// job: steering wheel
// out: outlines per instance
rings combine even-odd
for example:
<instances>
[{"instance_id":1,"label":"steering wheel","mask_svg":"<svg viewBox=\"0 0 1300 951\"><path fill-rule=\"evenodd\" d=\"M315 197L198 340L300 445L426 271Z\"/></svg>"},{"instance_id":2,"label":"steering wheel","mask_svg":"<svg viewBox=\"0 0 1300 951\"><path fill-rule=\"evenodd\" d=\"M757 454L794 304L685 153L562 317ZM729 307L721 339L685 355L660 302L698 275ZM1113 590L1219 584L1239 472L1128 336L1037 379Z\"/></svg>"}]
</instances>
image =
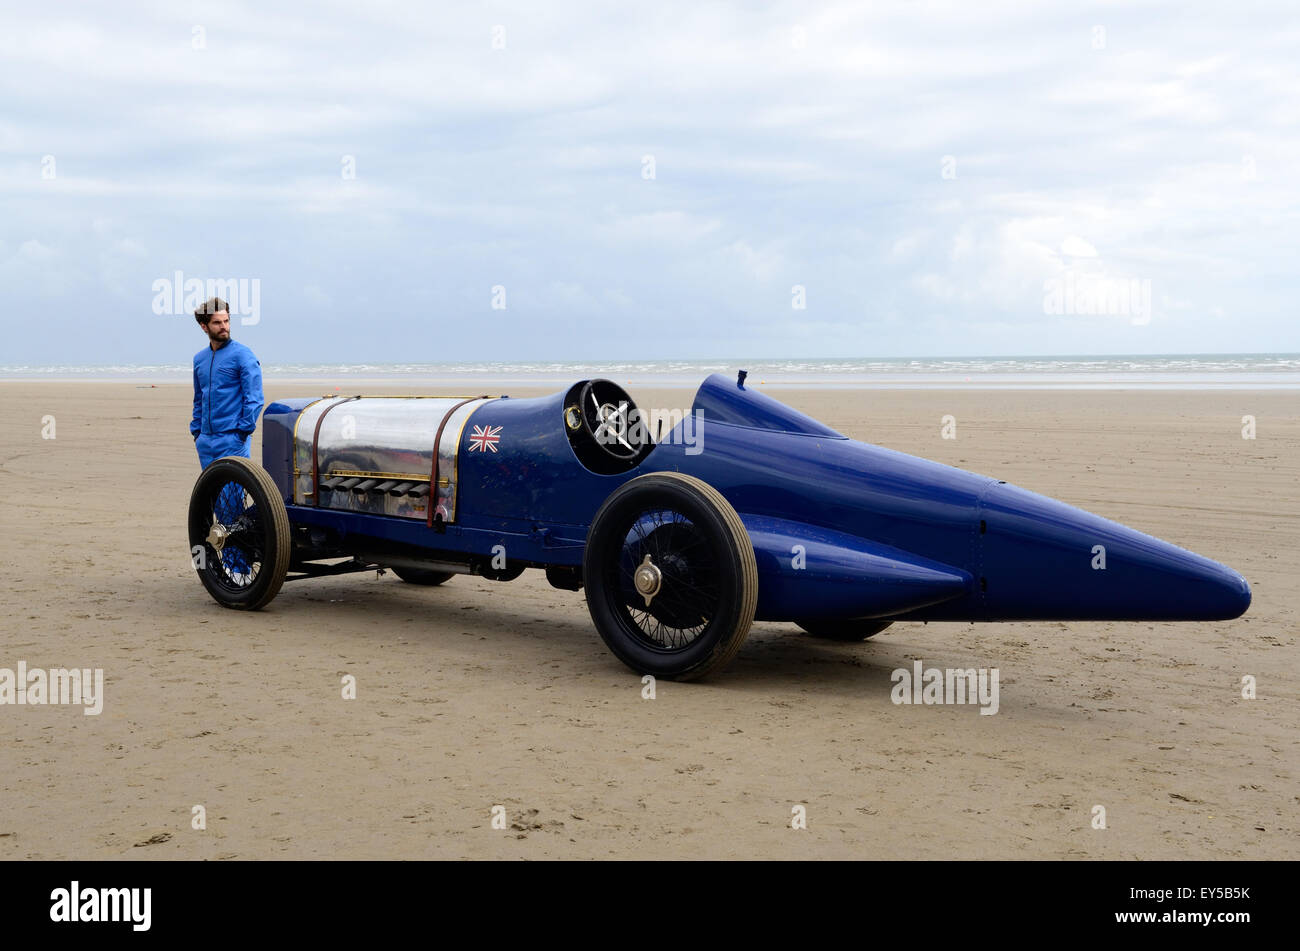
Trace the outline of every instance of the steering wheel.
<instances>
[{"instance_id":1,"label":"steering wheel","mask_svg":"<svg viewBox=\"0 0 1300 951\"><path fill-rule=\"evenodd\" d=\"M649 441L649 435L633 402L622 388L607 380L591 380L582 387L579 397L579 406L583 429L604 452L620 461L629 461L639 457Z\"/></svg>"}]
</instances>

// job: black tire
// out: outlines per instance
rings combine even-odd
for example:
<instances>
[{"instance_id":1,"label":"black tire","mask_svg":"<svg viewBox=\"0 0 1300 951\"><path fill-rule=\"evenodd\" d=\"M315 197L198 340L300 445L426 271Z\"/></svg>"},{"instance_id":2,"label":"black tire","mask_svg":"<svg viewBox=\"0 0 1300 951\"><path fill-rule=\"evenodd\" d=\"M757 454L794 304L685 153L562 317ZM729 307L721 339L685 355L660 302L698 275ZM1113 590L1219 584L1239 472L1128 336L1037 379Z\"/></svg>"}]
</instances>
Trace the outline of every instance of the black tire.
<instances>
[{"instance_id":1,"label":"black tire","mask_svg":"<svg viewBox=\"0 0 1300 951\"><path fill-rule=\"evenodd\" d=\"M893 621L883 620L860 619L856 620L806 620L794 622L804 631L815 637L846 642L854 642L863 641L883 631L891 625Z\"/></svg>"},{"instance_id":2,"label":"black tire","mask_svg":"<svg viewBox=\"0 0 1300 951\"><path fill-rule=\"evenodd\" d=\"M587 604L595 626L609 649L632 670L674 680L692 680L721 669L733 658L752 626L758 598L758 574L752 543L736 511L719 492L701 480L680 473L664 472L637 477L613 492L598 511L588 533L583 565ZM648 605L637 587L637 576L653 588Z\"/></svg>"},{"instance_id":3,"label":"black tire","mask_svg":"<svg viewBox=\"0 0 1300 951\"><path fill-rule=\"evenodd\" d=\"M392 571L404 582L417 585L430 586L441 585L453 577L455 573L424 569L417 569L393 567Z\"/></svg>"},{"instance_id":4,"label":"black tire","mask_svg":"<svg viewBox=\"0 0 1300 951\"><path fill-rule=\"evenodd\" d=\"M286 577L292 551L289 521L285 504L268 472L244 457L230 456L215 460L204 469L192 490L188 514L188 531L192 561L204 587L218 604L236 610L258 610L270 602L278 593Z\"/></svg>"}]
</instances>

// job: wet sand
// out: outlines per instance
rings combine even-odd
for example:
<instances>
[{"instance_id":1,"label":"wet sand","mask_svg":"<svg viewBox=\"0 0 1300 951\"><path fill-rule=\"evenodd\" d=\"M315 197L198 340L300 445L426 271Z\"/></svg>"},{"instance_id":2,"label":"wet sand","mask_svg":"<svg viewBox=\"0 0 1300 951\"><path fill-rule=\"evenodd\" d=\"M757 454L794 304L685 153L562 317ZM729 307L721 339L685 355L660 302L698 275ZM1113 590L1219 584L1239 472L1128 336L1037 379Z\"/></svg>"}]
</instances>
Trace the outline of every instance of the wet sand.
<instances>
[{"instance_id":1,"label":"wet sand","mask_svg":"<svg viewBox=\"0 0 1300 951\"><path fill-rule=\"evenodd\" d=\"M810 639L790 624L758 623L729 669L701 683L659 683L654 701L597 637L581 594L551 589L536 570L507 585L463 575L430 590L371 573L292 583L261 613L224 611L207 596L189 566L184 513L199 465L187 432L191 394L185 385L0 383L0 485L4 486L1 667L103 667L104 712L90 717L74 706L0 706L0 858L1300 858L1300 735L1296 730L1300 568L1300 412L1294 392L780 390L774 395L851 436L1001 478L1104 515L1231 565L1252 583L1255 603L1241 620L1211 623L898 624L869 642L847 645ZM926 666L1000 669L1000 712L982 717L975 706L894 706L890 672L920 659ZM633 388L641 405L689 405L689 391ZM331 387L268 382L267 398L318 394ZM1257 677L1258 700L1241 698L1242 675ZM956 417L957 439L940 439L942 415ZM357 699L340 698L343 675L357 677ZM1241 439L1244 414L1257 417L1257 439ZM807 829L790 828L793 806L806 806ZM193 806L206 808L206 830L191 829ZM1092 829L1093 806L1105 806L1107 829ZM495 805L504 806L507 829L491 828ZM55 439L42 439L44 416L54 416Z\"/></svg>"}]
</instances>

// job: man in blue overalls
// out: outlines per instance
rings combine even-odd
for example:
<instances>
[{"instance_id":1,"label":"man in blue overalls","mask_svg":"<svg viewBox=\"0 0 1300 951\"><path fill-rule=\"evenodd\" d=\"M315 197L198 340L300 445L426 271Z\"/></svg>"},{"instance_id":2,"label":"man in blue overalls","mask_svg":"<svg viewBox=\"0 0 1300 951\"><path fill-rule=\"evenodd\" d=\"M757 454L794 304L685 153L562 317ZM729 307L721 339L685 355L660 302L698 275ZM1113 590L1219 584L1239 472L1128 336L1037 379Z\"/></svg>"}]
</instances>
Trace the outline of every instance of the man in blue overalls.
<instances>
[{"instance_id":1,"label":"man in blue overalls","mask_svg":"<svg viewBox=\"0 0 1300 951\"><path fill-rule=\"evenodd\" d=\"M194 407L190 428L202 467L224 456L251 457L251 439L264 404L260 363L249 348L231 339L229 305L215 296L195 311L195 319L210 339L208 345L195 356L193 365ZM232 481L223 488L214 507L214 515L222 524L233 525L242 515L256 512L248 506L251 499L240 485ZM242 583L252 577L251 567L239 546L230 546L221 552L221 560L231 578Z\"/></svg>"},{"instance_id":2,"label":"man in blue overalls","mask_svg":"<svg viewBox=\"0 0 1300 951\"><path fill-rule=\"evenodd\" d=\"M251 457L251 439L264 404L260 363L249 348L231 338L229 305L219 298L211 298L195 312L195 319L209 338L208 346L195 355L193 363L194 405L190 428L202 467L223 456Z\"/></svg>"}]
</instances>

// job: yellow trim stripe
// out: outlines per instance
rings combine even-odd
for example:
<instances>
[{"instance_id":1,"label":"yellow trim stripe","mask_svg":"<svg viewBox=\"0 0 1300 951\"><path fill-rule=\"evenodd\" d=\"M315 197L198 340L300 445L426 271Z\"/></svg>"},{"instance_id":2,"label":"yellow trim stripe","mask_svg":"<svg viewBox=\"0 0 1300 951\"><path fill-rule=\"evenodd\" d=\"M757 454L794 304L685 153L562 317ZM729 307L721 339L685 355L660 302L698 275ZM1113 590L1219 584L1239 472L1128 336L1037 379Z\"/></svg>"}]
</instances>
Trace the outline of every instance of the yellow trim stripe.
<instances>
[{"instance_id":1,"label":"yellow trim stripe","mask_svg":"<svg viewBox=\"0 0 1300 951\"><path fill-rule=\"evenodd\" d=\"M454 399L458 400L469 399L499 399L501 396L486 396L482 393L470 395L463 394L451 395L440 394L418 395L384 394L358 394L355 398L374 399Z\"/></svg>"},{"instance_id":2,"label":"yellow trim stripe","mask_svg":"<svg viewBox=\"0 0 1300 951\"><path fill-rule=\"evenodd\" d=\"M298 429L304 415L314 405L332 397L325 395L313 401L302 408L295 419L292 435L291 457L294 465L294 477L293 496L296 502L298 494L297 481L301 473L298 463ZM315 494L315 486L312 490L303 492L304 498Z\"/></svg>"},{"instance_id":3,"label":"yellow trim stripe","mask_svg":"<svg viewBox=\"0 0 1300 951\"><path fill-rule=\"evenodd\" d=\"M341 476L346 477L359 477L406 481L427 482L423 475L343 469L333 469L321 475L323 479Z\"/></svg>"},{"instance_id":4,"label":"yellow trim stripe","mask_svg":"<svg viewBox=\"0 0 1300 951\"><path fill-rule=\"evenodd\" d=\"M459 505L459 463L461 443L465 427L473 416L488 402L500 399L502 397L482 397L480 402L471 407L460 427L454 447L453 458L453 478L457 487L455 500L448 521L454 523Z\"/></svg>"},{"instance_id":5,"label":"yellow trim stripe","mask_svg":"<svg viewBox=\"0 0 1300 951\"><path fill-rule=\"evenodd\" d=\"M415 482L421 484L427 484L429 480L422 475L399 473L378 472L355 470L332 470L323 474L323 478L342 477L359 477L408 481ZM446 487L452 483L445 477L438 480L439 487ZM295 477L303 473L299 470L295 469Z\"/></svg>"}]
</instances>

